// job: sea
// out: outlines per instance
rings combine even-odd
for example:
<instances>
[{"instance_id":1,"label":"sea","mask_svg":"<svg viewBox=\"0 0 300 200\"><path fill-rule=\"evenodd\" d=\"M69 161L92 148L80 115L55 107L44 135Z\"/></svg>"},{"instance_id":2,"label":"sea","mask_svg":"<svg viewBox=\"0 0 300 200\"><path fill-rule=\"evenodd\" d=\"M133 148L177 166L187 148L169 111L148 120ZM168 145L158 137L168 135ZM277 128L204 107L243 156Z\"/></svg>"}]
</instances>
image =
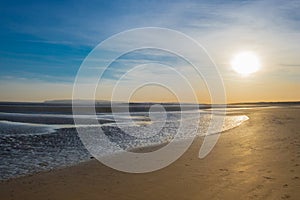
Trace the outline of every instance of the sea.
<instances>
[{"instance_id":1,"label":"sea","mask_svg":"<svg viewBox=\"0 0 300 200\"><path fill-rule=\"evenodd\" d=\"M186 127L180 137L177 137L178 140L198 136L202 137L206 135L211 124L212 116L224 120L221 129L212 127L209 134L216 134L234 128L249 119L248 116L235 112L234 108L226 110L231 114L226 115L217 109L213 113L211 108L184 111L184 114L180 111L173 110L160 113L159 112L149 115L149 112L138 112L122 113L96 112L96 115L83 115L79 117L88 119L96 116L100 124L74 124L73 116L71 112L57 111L49 113L49 109L43 110L30 109L30 105L29 108L25 110L16 109L0 110L0 179L4 180L59 168L73 165L93 159L93 157L84 146L79 136L76 126L82 131L89 131L102 129L105 137L109 138L110 141L120 147L117 151L121 150L125 151L132 149L171 142L174 138L180 126ZM111 154L116 153L113 149L107 148L104 140L97 144L104 156ZM196 127L196 133L191 134L189 127Z\"/></svg>"}]
</instances>

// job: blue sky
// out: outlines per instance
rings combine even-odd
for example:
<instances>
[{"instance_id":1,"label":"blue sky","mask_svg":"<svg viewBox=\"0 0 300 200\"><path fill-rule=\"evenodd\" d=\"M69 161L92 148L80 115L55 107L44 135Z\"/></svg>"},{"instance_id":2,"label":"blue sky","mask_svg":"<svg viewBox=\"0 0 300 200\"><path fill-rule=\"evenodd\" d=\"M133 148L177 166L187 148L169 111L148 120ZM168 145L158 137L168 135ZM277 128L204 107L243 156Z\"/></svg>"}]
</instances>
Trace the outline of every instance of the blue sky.
<instances>
[{"instance_id":1,"label":"blue sky","mask_svg":"<svg viewBox=\"0 0 300 200\"><path fill-rule=\"evenodd\" d=\"M83 60L94 47L102 41L111 36L125 30L147 26L154 26L174 29L182 32L194 38L206 48L217 64L224 79L230 101L250 101L263 100L299 100L299 96L284 91L299 88L300 48L300 5L299 1L109 1L102 1L1 1L0 6L0 83L1 100L26 100L40 101L44 99L70 98L72 85L77 72ZM230 59L235 53L244 50L256 51L265 66L257 76L242 81L229 67ZM237 83L253 90L256 97L252 99L247 96L243 99L242 88L236 88ZM46 96L36 84L49 88L49 92ZM274 94L273 87L281 88L282 94ZM139 57L133 53L131 59L145 59L146 55ZM58 92L53 90L59 86L64 89ZM261 96L265 90L270 91L269 95ZM113 70L106 78L113 78ZM116 63L115 70L119 71ZM31 96L25 96L27 92Z\"/></svg>"}]
</instances>

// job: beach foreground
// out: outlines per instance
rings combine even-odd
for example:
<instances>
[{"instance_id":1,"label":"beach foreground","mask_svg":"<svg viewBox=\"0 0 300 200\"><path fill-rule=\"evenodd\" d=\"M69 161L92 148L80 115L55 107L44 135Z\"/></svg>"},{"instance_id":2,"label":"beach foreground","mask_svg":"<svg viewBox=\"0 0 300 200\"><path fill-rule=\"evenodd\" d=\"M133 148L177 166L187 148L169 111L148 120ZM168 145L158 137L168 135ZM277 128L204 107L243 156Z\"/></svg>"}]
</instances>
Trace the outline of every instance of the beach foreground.
<instances>
[{"instance_id":1,"label":"beach foreground","mask_svg":"<svg viewBox=\"0 0 300 200\"><path fill-rule=\"evenodd\" d=\"M217 144L210 154L202 160L197 157L203 138L197 138L185 154L171 165L161 170L144 174L132 174L120 172L105 166L95 160L79 164L79 165L9 180L0 182L0 193L1 199L60 199L64 200L73 199L158 199L300 199L300 107L287 107L261 108L256 108L244 110L240 110L241 114L246 114L250 119L241 125L222 134Z\"/></svg>"}]
</instances>

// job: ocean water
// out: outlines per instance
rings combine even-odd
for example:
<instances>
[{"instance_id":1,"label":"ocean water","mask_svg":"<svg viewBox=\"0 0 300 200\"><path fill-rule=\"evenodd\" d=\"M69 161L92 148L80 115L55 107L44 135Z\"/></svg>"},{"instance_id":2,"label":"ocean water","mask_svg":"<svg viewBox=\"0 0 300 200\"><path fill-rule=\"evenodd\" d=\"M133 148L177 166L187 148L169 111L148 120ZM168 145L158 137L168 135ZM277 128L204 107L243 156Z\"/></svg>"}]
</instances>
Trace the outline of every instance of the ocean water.
<instances>
[{"instance_id":1,"label":"ocean water","mask_svg":"<svg viewBox=\"0 0 300 200\"><path fill-rule=\"evenodd\" d=\"M6 179L34 173L41 171L72 165L85 161L90 160L91 156L82 143L79 137L72 119L73 115L63 114L47 114L5 113L1 112L0 117L0 179ZM189 137L200 136L204 136L211 125L212 114L208 111L199 111L186 112L183 116L181 112L175 112L159 113L152 115L146 112L130 113L129 116L121 113L114 115L106 113L97 113L97 119L105 123L95 125L87 124L81 124L77 126L79 130L85 132L97 131L100 127L103 132L102 136L107 138L113 143L119 147L119 149L109 148L103 139L95 148L99 148L103 155L107 155L120 150L127 150L151 145L155 145L171 141L175 138L180 140ZM248 119L248 116L235 114L226 116L221 130L213 127L210 130L210 135L233 128L239 125ZM83 115L79 117L88 119L94 117L89 115ZM217 114L215 118L222 117ZM179 128L184 131L178 132Z\"/></svg>"}]
</instances>

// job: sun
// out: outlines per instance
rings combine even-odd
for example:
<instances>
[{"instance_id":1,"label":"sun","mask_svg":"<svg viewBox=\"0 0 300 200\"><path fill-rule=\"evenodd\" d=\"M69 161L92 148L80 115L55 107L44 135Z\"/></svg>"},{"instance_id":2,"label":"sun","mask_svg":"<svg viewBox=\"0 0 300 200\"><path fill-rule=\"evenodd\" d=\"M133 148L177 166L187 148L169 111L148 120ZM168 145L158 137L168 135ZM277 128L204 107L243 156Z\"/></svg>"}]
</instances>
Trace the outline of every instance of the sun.
<instances>
[{"instance_id":1,"label":"sun","mask_svg":"<svg viewBox=\"0 0 300 200\"><path fill-rule=\"evenodd\" d=\"M252 52L243 52L236 55L235 56L232 60L231 63L232 68L238 73L244 76L246 76L255 72L259 70L261 66L260 62L256 54Z\"/></svg>"}]
</instances>

